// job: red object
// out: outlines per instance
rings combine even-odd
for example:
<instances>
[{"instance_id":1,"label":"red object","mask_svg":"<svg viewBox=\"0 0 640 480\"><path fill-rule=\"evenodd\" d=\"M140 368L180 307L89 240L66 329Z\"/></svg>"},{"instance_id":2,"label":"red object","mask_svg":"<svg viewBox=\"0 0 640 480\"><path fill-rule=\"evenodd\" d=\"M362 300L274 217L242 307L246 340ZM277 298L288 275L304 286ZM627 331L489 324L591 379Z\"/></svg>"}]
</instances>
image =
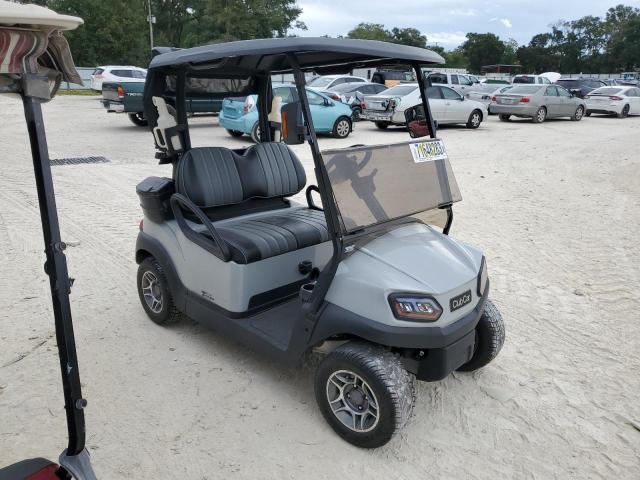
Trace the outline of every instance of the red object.
<instances>
[{"instance_id":1,"label":"red object","mask_svg":"<svg viewBox=\"0 0 640 480\"><path fill-rule=\"evenodd\" d=\"M528 103L530 102L530 98L528 97L523 97L518 101L521 103Z\"/></svg>"},{"instance_id":2,"label":"red object","mask_svg":"<svg viewBox=\"0 0 640 480\"><path fill-rule=\"evenodd\" d=\"M55 464L51 464L32 474L27 477L26 476L26 480L60 480L60 478L56 473L59 467Z\"/></svg>"},{"instance_id":3,"label":"red object","mask_svg":"<svg viewBox=\"0 0 640 480\"><path fill-rule=\"evenodd\" d=\"M124 91L122 86L118 86L117 89L117 94L119 98L124 98Z\"/></svg>"},{"instance_id":4,"label":"red object","mask_svg":"<svg viewBox=\"0 0 640 480\"><path fill-rule=\"evenodd\" d=\"M497 100L496 96L492 96L491 99L492 102L497 102Z\"/></svg>"},{"instance_id":5,"label":"red object","mask_svg":"<svg viewBox=\"0 0 640 480\"><path fill-rule=\"evenodd\" d=\"M428 126L425 120L414 120L408 123L407 127L412 138L416 138L426 136L430 134Z\"/></svg>"},{"instance_id":6,"label":"red object","mask_svg":"<svg viewBox=\"0 0 640 480\"><path fill-rule=\"evenodd\" d=\"M619 101L624 99L622 97L614 96L609 96L610 100L612 100Z\"/></svg>"},{"instance_id":7,"label":"red object","mask_svg":"<svg viewBox=\"0 0 640 480\"><path fill-rule=\"evenodd\" d=\"M143 231L144 221L144 219L141 219L139 223L139 230L142 231Z\"/></svg>"},{"instance_id":8,"label":"red object","mask_svg":"<svg viewBox=\"0 0 640 480\"><path fill-rule=\"evenodd\" d=\"M341 101L341 100L340 96L334 93L329 93L328 96L332 99L337 101Z\"/></svg>"}]
</instances>

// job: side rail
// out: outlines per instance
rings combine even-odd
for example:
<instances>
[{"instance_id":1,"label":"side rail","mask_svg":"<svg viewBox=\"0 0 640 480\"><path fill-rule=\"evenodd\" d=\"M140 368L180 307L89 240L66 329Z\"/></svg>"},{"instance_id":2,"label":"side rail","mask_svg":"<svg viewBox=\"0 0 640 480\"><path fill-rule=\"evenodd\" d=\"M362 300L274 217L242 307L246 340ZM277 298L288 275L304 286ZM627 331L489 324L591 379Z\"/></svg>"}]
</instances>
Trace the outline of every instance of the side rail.
<instances>
[{"instance_id":1,"label":"side rail","mask_svg":"<svg viewBox=\"0 0 640 480\"><path fill-rule=\"evenodd\" d=\"M192 241L198 245L226 262L231 260L231 253L227 244L217 231L207 216L199 207L186 197L175 192L170 199L170 205L178 225L182 232ZM183 208L187 210L197 217L200 222L204 225L211 238L208 237L190 227L184 216Z\"/></svg>"}]
</instances>

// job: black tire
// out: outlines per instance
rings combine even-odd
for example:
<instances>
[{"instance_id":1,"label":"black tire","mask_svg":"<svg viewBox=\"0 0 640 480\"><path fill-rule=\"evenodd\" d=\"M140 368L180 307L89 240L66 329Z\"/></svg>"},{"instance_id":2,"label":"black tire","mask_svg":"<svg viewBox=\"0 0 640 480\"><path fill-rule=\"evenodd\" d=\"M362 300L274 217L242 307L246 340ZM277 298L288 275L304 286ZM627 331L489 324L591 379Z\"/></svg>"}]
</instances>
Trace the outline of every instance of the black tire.
<instances>
[{"instance_id":1,"label":"black tire","mask_svg":"<svg viewBox=\"0 0 640 480\"><path fill-rule=\"evenodd\" d=\"M384 130L388 128L390 124L390 122L381 121L377 121L376 120L375 125L378 129Z\"/></svg>"},{"instance_id":2,"label":"black tire","mask_svg":"<svg viewBox=\"0 0 640 480\"><path fill-rule=\"evenodd\" d=\"M579 121L583 118L585 110L583 106L579 106L574 113L574 114L571 118L572 121Z\"/></svg>"},{"instance_id":3,"label":"black tire","mask_svg":"<svg viewBox=\"0 0 640 480\"><path fill-rule=\"evenodd\" d=\"M228 129L226 130L229 135L233 137L242 137L244 134L244 132L234 130L230 130Z\"/></svg>"},{"instance_id":4,"label":"black tire","mask_svg":"<svg viewBox=\"0 0 640 480\"><path fill-rule=\"evenodd\" d=\"M532 119L533 123L542 123L546 120L547 112L546 108L544 107L540 107L535 114Z\"/></svg>"},{"instance_id":5,"label":"black tire","mask_svg":"<svg viewBox=\"0 0 640 480\"><path fill-rule=\"evenodd\" d=\"M479 110L475 110L473 111L472 111L466 124L466 127L470 129L478 129L481 124L483 120L483 116L481 111Z\"/></svg>"},{"instance_id":6,"label":"black tire","mask_svg":"<svg viewBox=\"0 0 640 480\"><path fill-rule=\"evenodd\" d=\"M175 323L181 319L182 315L175 305L166 277L162 268L154 257L148 257L143 260L139 266L137 276L137 285L139 298L144 309L150 319L159 325L167 325ZM155 279L156 284L152 289L156 297L160 299L160 306L157 310L153 308L153 304L150 305L149 299L145 297L143 281L151 279L144 276L148 274Z\"/></svg>"},{"instance_id":7,"label":"black tire","mask_svg":"<svg viewBox=\"0 0 640 480\"><path fill-rule=\"evenodd\" d=\"M588 118L589 117L592 115L592 112L587 110L585 114Z\"/></svg>"},{"instance_id":8,"label":"black tire","mask_svg":"<svg viewBox=\"0 0 640 480\"><path fill-rule=\"evenodd\" d=\"M493 360L499 353L505 341L505 327L504 322L500 313L496 306L488 299L485 304L484 311L476 327L476 344L474 354L470 361L458 368L459 371L464 371L468 372L477 370L485 366Z\"/></svg>"},{"instance_id":9,"label":"black tire","mask_svg":"<svg viewBox=\"0 0 640 480\"><path fill-rule=\"evenodd\" d=\"M356 107L352 109L352 118L354 122L358 122L362 120L361 119L362 111L360 107Z\"/></svg>"},{"instance_id":10,"label":"black tire","mask_svg":"<svg viewBox=\"0 0 640 480\"><path fill-rule=\"evenodd\" d=\"M617 114L617 118L626 118L628 115L630 110L630 106L631 105L627 104L623 107L622 112Z\"/></svg>"},{"instance_id":11,"label":"black tire","mask_svg":"<svg viewBox=\"0 0 640 480\"><path fill-rule=\"evenodd\" d=\"M511 115L507 114L499 114L499 119L502 121L506 121L504 122L510 121Z\"/></svg>"},{"instance_id":12,"label":"black tire","mask_svg":"<svg viewBox=\"0 0 640 480\"><path fill-rule=\"evenodd\" d=\"M141 111L137 113L132 113L128 114L128 116L130 120L134 125L142 127L148 126L148 122Z\"/></svg>"},{"instance_id":13,"label":"black tire","mask_svg":"<svg viewBox=\"0 0 640 480\"><path fill-rule=\"evenodd\" d=\"M250 135L250 136L254 143L260 143L260 131L259 124L257 121L252 128Z\"/></svg>"},{"instance_id":14,"label":"black tire","mask_svg":"<svg viewBox=\"0 0 640 480\"><path fill-rule=\"evenodd\" d=\"M325 357L317 369L315 377L315 392L316 400L325 419L338 435L351 444L364 448L377 448L387 443L397 431L404 427L412 413L415 402L415 377L406 371L397 355L379 346L363 342L350 342L342 345ZM335 414L331 406L332 402L340 411ZM362 414L357 413L357 407L361 410L366 407L366 413ZM343 421L350 423L353 419L354 427L347 426ZM360 418L360 430L358 430L356 418ZM357 376L361 382L358 388ZM342 382L342 388L336 386ZM336 401L329 400L337 396ZM377 410L371 406L377 404ZM370 412L377 412L377 417ZM338 418L339 413L343 419ZM353 394L356 398L349 397ZM353 410L357 415L352 415Z\"/></svg>"},{"instance_id":15,"label":"black tire","mask_svg":"<svg viewBox=\"0 0 640 480\"><path fill-rule=\"evenodd\" d=\"M352 124L351 120L347 117L343 116L338 118L335 122L332 131L332 135L337 138L347 138L351 132L352 128Z\"/></svg>"}]
</instances>

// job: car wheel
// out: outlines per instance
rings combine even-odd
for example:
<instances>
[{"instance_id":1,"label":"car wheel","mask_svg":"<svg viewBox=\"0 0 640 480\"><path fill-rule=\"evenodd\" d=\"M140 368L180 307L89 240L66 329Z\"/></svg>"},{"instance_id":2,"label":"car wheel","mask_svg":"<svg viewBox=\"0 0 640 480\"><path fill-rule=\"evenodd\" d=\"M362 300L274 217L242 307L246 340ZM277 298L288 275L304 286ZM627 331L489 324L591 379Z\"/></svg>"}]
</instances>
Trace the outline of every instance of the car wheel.
<instances>
[{"instance_id":1,"label":"car wheel","mask_svg":"<svg viewBox=\"0 0 640 480\"><path fill-rule=\"evenodd\" d=\"M231 130L228 129L226 130L229 135L233 137L241 137L245 134L241 131Z\"/></svg>"},{"instance_id":2,"label":"car wheel","mask_svg":"<svg viewBox=\"0 0 640 480\"><path fill-rule=\"evenodd\" d=\"M151 320L159 325L166 325L178 322L181 319L182 315L175 305L166 277L162 268L154 257L147 257L139 266L137 276L137 284L140 301L145 311Z\"/></svg>"},{"instance_id":3,"label":"car wheel","mask_svg":"<svg viewBox=\"0 0 640 480\"><path fill-rule=\"evenodd\" d=\"M386 444L398 430L404 427L411 415L415 402L415 377L406 371L397 355L382 347L362 342L348 342L327 355L317 369L315 377L315 396L320 409L325 419L338 435L351 444L365 448L375 448Z\"/></svg>"},{"instance_id":4,"label":"car wheel","mask_svg":"<svg viewBox=\"0 0 640 480\"><path fill-rule=\"evenodd\" d=\"M467 123L466 122L466 127L472 129L477 129L481 124L483 119L482 112L479 110L474 110L470 115L470 116Z\"/></svg>"},{"instance_id":5,"label":"car wheel","mask_svg":"<svg viewBox=\"0 0 640 480\"><path fill-rule=\"evenodd\" d=\"M592 112L587 110L585 114L588 118L589 117L592 115Z\"/></svg>"},{"instance_id":6,"label":"car wheel","mask_svg":"<svg viewBox=\"0 0 640 480\"><path fill-rule=\"evenodd\" d=\"M542 123L546 120L547 111L545 107L540 107L536 113L533 118L533 123Z\"/></svg>"},{"instance_id":7,"label":"car wheel","mask_svg":"<svg viewBox=\"0 0 640 480\"><path fill-rule=\"evenodd\" d=\"M458 368L458 371L474 371L485 366L493 360L499 353L505 341L505 327L504 322L500 313L496 306L488 299L484 305L484 310L476 327L476 342L473 357L466 363Z\"/></svg>"},{"instance_id":8,"label":"car wheel","mask_svg":"<svg viewBox=\"0 0 640 480\"><path fill-rule=\"evenodd\" d=\"M252 128L250 135L251 139L256 143L260 143L260 129L259 124L257 121Z\"/></svg>"},{"instance_id":9,"label":"car wheel","mask_svg":"<svg viewBox=\"0 0 640 480\"><path fill-rule=\"evenodd\" d=\"M142 127L148 126L148 122L141 111L137 113L132 113L128 114L128 116L130 120L134 125Z\"/></svg>"},{"instance_id":10,"label":"car wheel","mask_svg":"<svg viewBox=\"0 0 640 480\"><path fill-rule=\"evenodd\" d=\"M351 131L351 120L346 117L339 117L334 124L332 133L334 137L339 138L347 138Z\"/></svg>"},{"instance_id":11,"label":"car wheel","mask_svg":"<svg viewBox=\"0 0 640 480\"><path fill-rule=\"evenodd\" d=\"M378 129L384 130L388 128L391 122L377 121L376 120L375 125Z\"/></svg>"},{"instance_id":12,"label":"car wheel","mask_svg":"<svg viewBox=\"0 0 640 480\"><path fill-rule=\"evenodd\" d=\"M510 121L511 115L507 114L500 114L499 117L500 120L505 122Z\"/></svg>"},{"instance_id":13,"label":"car wheel","mask_svg":"<svg viewBox=\"0 0 640 480\"><path fill-rule=\"evenodd\" d=\"M361 121L361 116L362 112L360 108L358 107L357 107L353 109L352 117L354 122L358 122Z\"/></svg>"},{"instance_id":14,"label":"car wheel","mask_svg":"<svg viewBox=\"0 0 640 480\"><path fill-rule=\"evenodd\" d=\"M579 106L576 110L574 114L571 118L571 120L576 121L580 121L582 118L584 114L584 108L583 106Z\"/></svg>"},{"instance_id":15,"label":"car wheel","mask_svg":"<svg viewBox=\"0 0 640 480\"><path fill-rule=\"evenodd\" d=\"M621 112L617 114L617 117L620 118L625 118L628 116L630 109L630 108L629 104L626 104L623 108Z\"/></svg>"}]
</instances>

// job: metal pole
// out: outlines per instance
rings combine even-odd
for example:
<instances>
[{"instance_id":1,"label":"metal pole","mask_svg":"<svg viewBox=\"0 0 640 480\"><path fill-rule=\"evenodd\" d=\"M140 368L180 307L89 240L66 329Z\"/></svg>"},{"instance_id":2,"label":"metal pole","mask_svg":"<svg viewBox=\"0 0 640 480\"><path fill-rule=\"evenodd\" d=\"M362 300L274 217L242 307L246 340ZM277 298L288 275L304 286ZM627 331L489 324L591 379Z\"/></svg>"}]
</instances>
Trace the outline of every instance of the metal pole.
<instances>
[{"instance_id":1,"label":"metal pole","mask_svg":"<svg viewBox=\"0 0 640 480\"><path fill-rule=\"evenodd\" d=\"M421 95L422 104L424 109L427 124L429 128L430 138L436 138L436 129L435 124L429 104L427 92L427 88L431 86L431 81L426 82L420 63L414 63L413 66L417 79Z\"/></svg>"},{"instance_id":2,"label":"metal pole","mask_svg":"<svg viewBox=\"0 0 640 480\"><path fill-rule=\"evenodd\" d=\"M152 51L154 47L153 28L153 20L152 11L151 0L148 0L148 20L149 26L150 44L150 48Z\"/></svg>"}]
</instances>

